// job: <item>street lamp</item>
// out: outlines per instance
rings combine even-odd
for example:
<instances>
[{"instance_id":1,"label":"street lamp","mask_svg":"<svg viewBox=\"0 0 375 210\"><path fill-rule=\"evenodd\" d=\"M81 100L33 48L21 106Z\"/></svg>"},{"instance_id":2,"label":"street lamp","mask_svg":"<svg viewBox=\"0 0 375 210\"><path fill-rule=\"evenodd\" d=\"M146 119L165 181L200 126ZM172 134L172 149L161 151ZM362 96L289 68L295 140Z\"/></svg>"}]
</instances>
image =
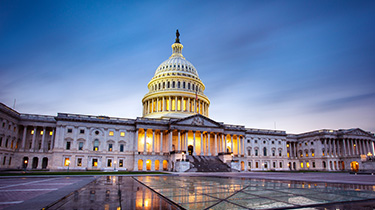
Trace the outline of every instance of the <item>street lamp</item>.
<instances>
[{"instance_id":1,"label":"street lamp","mask_svg":"<svg viewBox=\"0 0 375 210\"><path fill-rule=\"evenodd\" d=\"M114 161L114 171L116 171L116 161Z\"/></svg>"},{"instance_id":2,"label":"street lamp","mask_svg":"<svg viewBox=\"0 0 375 210\"><path fill-rule=\"evenodd\" d=\"M234 154L232 153L231 155L232 159L232 163L234 159Z\"/></svg>"},{"instance_id":3,"label":"street lamp","mask_svg":"<svg viewBox=\"0 0 375 210\"><path fill-rule=\"evenodd\" d=\"M186 153L182 152L182 161L186 161L184 159L184 154Z\"/></svg>"},{"instance_id":4,"label":"street lamp","mask_svg":"<svg viewBox=\"0 0 375 210\"><path fill-rule=\"evenodd\" d=\"M26 174L26 171L28 160L24 160L24 170Z\"/></svg>"}]
</instances>

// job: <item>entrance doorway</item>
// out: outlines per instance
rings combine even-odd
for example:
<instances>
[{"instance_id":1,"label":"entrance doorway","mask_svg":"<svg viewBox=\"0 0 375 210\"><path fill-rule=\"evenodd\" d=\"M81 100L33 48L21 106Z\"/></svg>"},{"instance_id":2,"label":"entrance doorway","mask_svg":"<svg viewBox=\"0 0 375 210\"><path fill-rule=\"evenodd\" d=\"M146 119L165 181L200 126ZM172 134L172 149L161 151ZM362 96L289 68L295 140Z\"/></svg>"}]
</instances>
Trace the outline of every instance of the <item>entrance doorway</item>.
<instances>
[{"instance_id":1,"label":"entrance doorway","mask_svg":"<svg viewBox=\"0 0 375 210\"><path fill-rule=\"evenodd\" d=\"M35 157L33 159L32 165L32 169L36 169L38 165L38 159L39 158Z\"/></svg>"},{"instance_id":2,"label":"entrance doorway","mask_svg":"<svg viewBox=\"0 0 375 210\"><path fill-rule=\"evenodd\" d=\"M359 168L359 163L356 161L354 161L350 163L351 167L351 170L357 172L358 172Z\"/></svg>"},{"instance_id":3,"label":"entrance doorway","mask_svg":"<svg viewBox=\"0 0 375 210\"><path fill-rule=\"evenodd\" d=\"M188 148L188 154L191 155L193 154L194 148L192 145L189 145Z\"/></svg>"},{"instance_id":4,"label":"entrance doorway","mask_svg":"<svg viewBox=\"0 0 375 210\"><path fill-rule=\"evenodd\" d=\"M245 169L245 165L244 161L241 161L241 171L244 171Z\"/></svg>"}]
</instances>

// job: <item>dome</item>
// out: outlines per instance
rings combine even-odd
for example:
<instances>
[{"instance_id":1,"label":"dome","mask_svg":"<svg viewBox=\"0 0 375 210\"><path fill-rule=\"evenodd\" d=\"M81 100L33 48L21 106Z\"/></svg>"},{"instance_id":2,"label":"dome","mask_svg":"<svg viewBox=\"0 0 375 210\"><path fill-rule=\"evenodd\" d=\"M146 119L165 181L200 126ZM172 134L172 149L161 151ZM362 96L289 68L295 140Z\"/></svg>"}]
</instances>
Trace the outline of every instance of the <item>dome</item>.
<instances>
[{"instance_id":1,"label":"dome","mask_svg":"<svg viewBox=\"0 0 375 210\"><path fill-rule=\"evenodd\" d=\"M182 54L183 45L180 43L178 29L176 35L176 42L172 44L172 55L158 66L152 79L148 84L149 91L142 100L143 108L143 117L152 118L182 118L197 114L200 114L208 117L208 111L210 103L209 99L204 94L205 87L203 83L199 78L196 68L188 61L187 61Z\"/></svg>"}]
</instances>

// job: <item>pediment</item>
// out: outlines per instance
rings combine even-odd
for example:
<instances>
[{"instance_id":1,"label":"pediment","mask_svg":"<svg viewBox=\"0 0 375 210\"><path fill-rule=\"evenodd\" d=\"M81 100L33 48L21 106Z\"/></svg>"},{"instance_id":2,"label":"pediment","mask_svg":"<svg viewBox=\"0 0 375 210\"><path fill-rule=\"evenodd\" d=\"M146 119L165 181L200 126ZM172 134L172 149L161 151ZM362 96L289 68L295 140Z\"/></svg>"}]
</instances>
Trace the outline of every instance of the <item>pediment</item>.
<instances>
[{"instance_id":1,"label":"pediment","mask_svg":"<svg viewBox=\"0 0 375 210\"><path fill-rule=\"evenodd\" d=\"M183 125L196 126L215 127L222 127L222 124L212 120L202 115L198 114L196 115L195 115L180 119L173 122L172 125Z\"/></svg>"},{"instance_id":2,"label":"pediment","mask_svg":"<svg viewBox=\"0 0 375 210\"><path fill-rule=\"evenodd\" d=\"M344 135L357 136L362 136L371 137L373 138L374 136L369 133L362 130L362 129L357 128L355 129L351 129L344 131Z\"/></svg>"}]
</instances>

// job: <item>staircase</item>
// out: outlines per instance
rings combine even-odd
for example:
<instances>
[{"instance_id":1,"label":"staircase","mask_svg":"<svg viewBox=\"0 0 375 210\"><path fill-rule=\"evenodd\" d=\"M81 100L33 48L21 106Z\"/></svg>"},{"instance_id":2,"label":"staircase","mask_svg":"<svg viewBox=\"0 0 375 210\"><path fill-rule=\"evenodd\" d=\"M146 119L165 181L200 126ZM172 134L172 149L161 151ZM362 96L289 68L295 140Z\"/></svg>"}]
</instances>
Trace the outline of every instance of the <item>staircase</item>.
<instances>
[{"instance_id":1,"label":"staircase","mask_svg":"<svg viewBox=\"0 0 375 210\"><path fill-rule=\"evenodd\" d=\"M186 172L230 172L231 168L226 164L221 161L218 157L212 156L194 156L188 155L190 156L187 156L191 164L191 168Z\"/></svg>"}]
</instances>

